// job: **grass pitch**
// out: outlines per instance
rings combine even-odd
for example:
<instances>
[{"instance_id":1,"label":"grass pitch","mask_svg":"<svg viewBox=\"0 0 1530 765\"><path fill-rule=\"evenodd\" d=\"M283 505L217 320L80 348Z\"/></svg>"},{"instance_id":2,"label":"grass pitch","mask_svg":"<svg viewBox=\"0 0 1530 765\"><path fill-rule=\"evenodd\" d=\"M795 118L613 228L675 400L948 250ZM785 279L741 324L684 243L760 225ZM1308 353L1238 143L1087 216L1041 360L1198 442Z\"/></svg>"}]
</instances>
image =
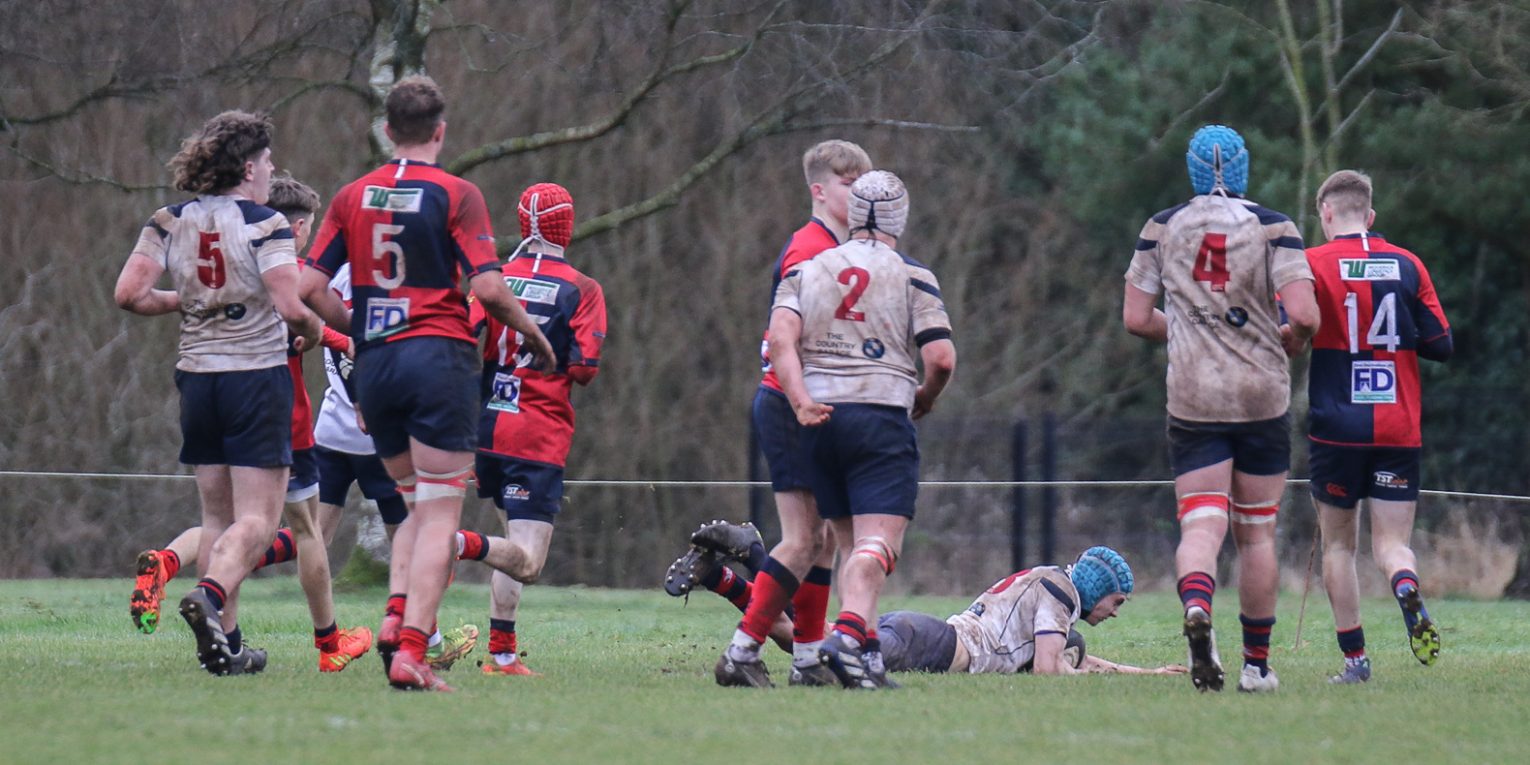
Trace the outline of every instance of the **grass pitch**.
<instances>
[{"instance_id":1,"label":"grass pitch","mask_svg":"<svg viewBox=\"0 0 1530 765\"><path fill-rule=\"evenodd\" d=\"M1366 687L1329 687L1324 680L1340 663L1322 593L1309 599L1304 647L1291 648L1299 595L1283 598L1272 661L1283 682L1277 695L1197 694L1186 677L1075 677L902 675L900 693L855 694L825 689L738 690L715 687L710 670L738 615L709 592L693 595L689 607L658 592L528 587L518 623L526 659L544 678L484 678L474 665L487 641L487 588L455 585L443 608L443 624L474 622L485 629L480 649L446 676L458 694L405 694L387 689L374 653L337 675L319 675L305 605L294 578L266 578L248 584L243 597L244 633L270 652L271 667L261 676L214 678L197 669L192 638L172 606L190 580L173 582L171 604L157 635L137 635L126 612L131 580L0 581L0 731L0 763L246 763L509 762L542 763L988 762L1361 763L1525 762L1530 756L1530 603L1434 601L1430 611L1443 624L1444 652L1436 667L1422 668L1407 651L1397 609L1390 601L1367 601L1363 608L1376 678ZM1092 651L1112 660L1151 665L1185 661L1174 597L1156 593L1135 598L1115 621L1083 630ZM340 623L376 625L384 592L337 593ZM1231 688L1239 662L1234 597L1219 598L1217 617ZM893 598L885 605L948 615L969 602L952 598ZM774 651L768 662L784 687L787 657Z\"/></svg>"}]
</instances>

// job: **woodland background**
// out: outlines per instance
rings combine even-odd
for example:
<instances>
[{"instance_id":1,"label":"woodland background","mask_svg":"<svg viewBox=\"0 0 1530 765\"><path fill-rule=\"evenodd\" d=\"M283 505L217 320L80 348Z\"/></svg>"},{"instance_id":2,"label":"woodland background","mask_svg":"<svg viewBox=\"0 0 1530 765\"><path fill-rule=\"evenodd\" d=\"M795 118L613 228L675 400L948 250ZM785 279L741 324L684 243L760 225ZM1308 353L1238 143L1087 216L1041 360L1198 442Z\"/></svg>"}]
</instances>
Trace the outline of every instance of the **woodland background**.
<instances>
[{"instance_id":1,"label":"woodland background","mask_svg":"<svg viewBox=\"0 0 1530 765\"><path fill-rule=\"evenodd\" d=\"M177 198L163 165L205 117L231 107L271 111L278 127L274 161L327 196L386 156L376 134L381 95L400 75L427 71L449 95L447 165L484 189L505 253L516 245L515 199L527 184L552 179L572 189L580 221L570 260L604 283L612 324L599 379L577 394L579 425L569 478L738 479L748 477L750 405L774 256L809 211L798 158L817 139L848 137L908 182L914 207L902 248L937 271L956 330L961 364L953 387L921 429L925 479L1002 480L1012 477L1011 434L1017 420L1031 423L1027 475L1037 478L1041 422L1054 421L1059 479L1167 479L1163 430L1163 353L1120 328L1121 278L1142 220L1190 195L1183 156L1189 134L1209 120L1230 123L1245 135L1252 155L1251 198L1295 217L1311 245L1322 241L1311 207L1316 184L1337 167L1364 168L1377 182L1377 229L1425 258L1455 330L1456 358L1425 368L1425 488L1527 494L1530 452L1525 446L1530 278L1523 193L1530 184L1530 6L1521 0L1226 2L667 0L263 0L247 2L41 0L0 6L0 471L179 472L174 319L137 319L114 307L111 286L147 214ZM163 543L197 516L191 482L0 476L0 576L126 576L136 551ZM654 585L698 520L748 517L748 493L735 488L570 487L546 576L552 583ZM1010 571L1010 490L926 489L895 586L905 591L967 594ZM1530 506L1497 501L1425 498L1418 545L1435 588L1492 596L1530 591ZM1150 586L1168 581L1175 532L1167 489L1057 489L1057 559L1098 541L1120 546ZM1282 523L1289 577L1299 586L1314 529L1305 489L1292 488ZM473 505L464 522L491 532L496 515ZM1297 423L1305 420L1304 364L1295 363ZM1306 476L1304 428L1297 426L1294 476ZM309 358L310 393L323 391L320 361Z\"/></svg>"}]
</instances>

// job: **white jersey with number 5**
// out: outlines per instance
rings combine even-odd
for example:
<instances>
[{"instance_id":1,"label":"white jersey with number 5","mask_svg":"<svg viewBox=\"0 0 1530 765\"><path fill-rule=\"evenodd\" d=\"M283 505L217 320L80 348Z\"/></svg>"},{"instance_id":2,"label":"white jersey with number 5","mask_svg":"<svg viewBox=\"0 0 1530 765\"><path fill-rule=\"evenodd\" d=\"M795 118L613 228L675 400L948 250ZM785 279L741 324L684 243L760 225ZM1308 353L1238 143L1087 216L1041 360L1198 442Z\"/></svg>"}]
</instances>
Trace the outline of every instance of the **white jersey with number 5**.
<instances>
[{"instance_id":1,"label":"white jersey with number 5","mask_svg":"<svg viewBox=\"0 0 1530 765\"><path fill-rule=\"evenodd\" d=\"M158 209L144 227L133 252L154 259L164 267L180 300L181 328L177 369L201 373L264 369L286 364L287 329L276 312L261 275L273 267L296 264L293 234L286 217L271 209L240 197L213 195Z\"/></svg>"},{"instance_id":2,"label":"white jersey with number 5","mask_svg":"<svg viewBox=\"0 0 1530 765\"><path fill-rule=\"evenodd\" d=\"M800 314L803 328L799 342L806 388L815 401L829 403L863 403L911 408L917 384L915 357L919 346L951 336L950 324L934 274L923 265L874 240L858 239L825 251L789 270L778 287L772 309L785 308Z\"/></svg>"}]
</instances>

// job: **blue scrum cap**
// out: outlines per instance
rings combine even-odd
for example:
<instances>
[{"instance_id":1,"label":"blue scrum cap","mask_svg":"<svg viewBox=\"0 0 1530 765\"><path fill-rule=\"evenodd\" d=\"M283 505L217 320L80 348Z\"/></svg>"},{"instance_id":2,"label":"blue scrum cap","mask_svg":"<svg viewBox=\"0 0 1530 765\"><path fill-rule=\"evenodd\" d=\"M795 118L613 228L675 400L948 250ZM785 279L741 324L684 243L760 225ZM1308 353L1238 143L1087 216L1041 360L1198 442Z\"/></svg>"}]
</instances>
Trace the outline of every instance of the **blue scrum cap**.
<instances>
[{"instance_id":1,"label":"blue scrum cap","mask_svg":"<svg viewBox=\"0 0 1530 765\"><path fill-rule=\"evenodd\" d=\"M1070 570L1069 576L1080 596L1081 614L1088 614L1101 599L1113 593L1131 594L1135 585L1131 568L1119 553L1107 546L1094 546L1083 552Z\"/></svg>"},{"instance_id":2,"label":"blue scrum cap","mask_svg":"<svg viewBox=\"0 0 1530 765\"><path fill-rule=\"evenodd\" d=\"M1219 187L1228 193L1240 195L1247 194L1249 158L1243 138L1233 129L1224 125L1212 124L1200 128L1191 139L1186 156L1190 180L1196 194L1210 194Z\"/></svg>"}]
</instances>

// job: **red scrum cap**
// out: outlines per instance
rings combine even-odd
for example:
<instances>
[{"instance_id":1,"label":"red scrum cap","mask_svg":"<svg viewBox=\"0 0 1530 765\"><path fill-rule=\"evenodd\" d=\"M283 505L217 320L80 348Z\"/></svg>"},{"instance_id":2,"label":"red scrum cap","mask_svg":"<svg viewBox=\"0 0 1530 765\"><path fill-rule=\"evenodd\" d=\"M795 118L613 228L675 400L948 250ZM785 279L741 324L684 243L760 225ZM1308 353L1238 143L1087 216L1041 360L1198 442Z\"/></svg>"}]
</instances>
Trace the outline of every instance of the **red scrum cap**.
<instances>
[{"instance_id":1,"label":"red scrum cap","mask_svg":"<svg viewBox=\"0 0 1530 765\"><path fill-rule=\"evenodd\" d=\"M569 245L574 223L574 209L571 194L563 186L553 183L538 183L526 189L521 196L518 208L522 240L541 240L561 248Z\"/></svg>"}]
</instances>

